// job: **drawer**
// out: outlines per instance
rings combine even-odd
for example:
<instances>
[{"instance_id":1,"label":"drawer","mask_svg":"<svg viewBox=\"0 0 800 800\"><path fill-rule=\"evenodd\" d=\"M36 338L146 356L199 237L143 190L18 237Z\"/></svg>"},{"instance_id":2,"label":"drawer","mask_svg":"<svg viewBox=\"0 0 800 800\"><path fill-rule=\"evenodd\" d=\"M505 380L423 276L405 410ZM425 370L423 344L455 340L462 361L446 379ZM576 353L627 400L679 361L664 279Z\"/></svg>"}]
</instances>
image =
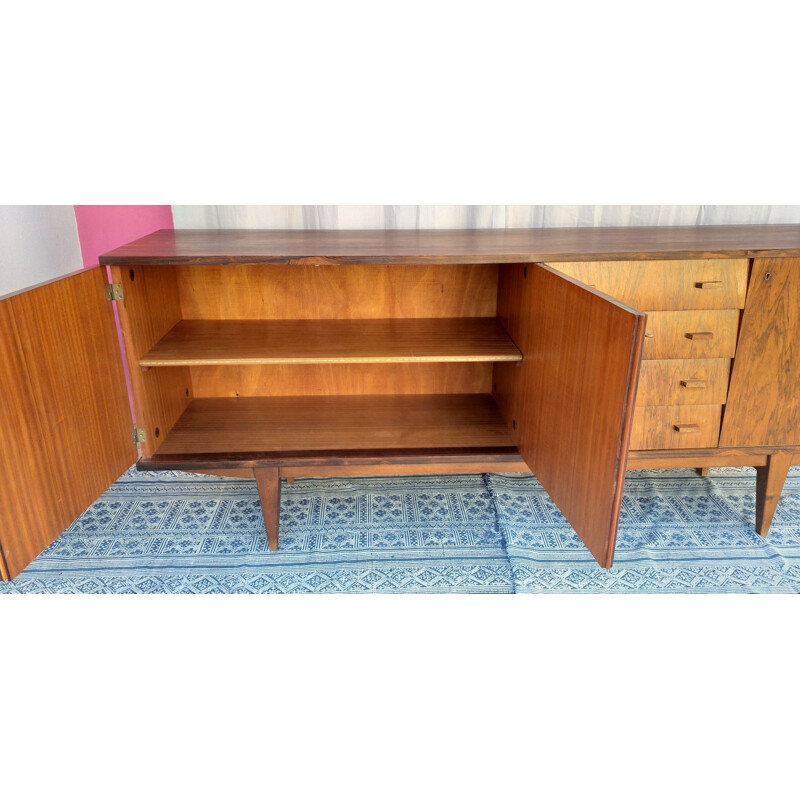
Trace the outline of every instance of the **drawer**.
<instances>
[{"instance_id":1,"label":"drawer","mask_svg":"<svg viewBox=\"0 0 800 800\"><path fill-rule=\"evenodd\" d=\"M726 400L730 371L731 359L679 359L642 361L641 365L636 402L637 406L706 405L724 404Z\"/></svg>"},{"instance_id":2,"label":"drawer","mask_svg":"<svg viewBox=\"0 0 800 800\"><path fill-rule=\"evenodd\" d=\"M577 262L553 263L549 266L641 311L704 309L740 309L744 307L749 264L749 259L704 259L702 260L614 262Z\"/></svg>"},{"instance_id":3,"label":"drawer","mask_svg":"<svg viewBox=\"0 0 800 800\"><path fill-rule=\"evenodd\" d=\"M630 446L630 450L704 448L717 447L719 436L722 405L675 405L673 406L641 406L634 409Z\"/></svg>"},{"instance_id":4,"label":"drawer","mask_svg":"<svg viewBox=\"0 0 800 800\"><path fill-rule=\"evenodd\" d=\"M643 348L643 359L654 359L733 358L735 354L740 314L739 310L724 310L720 311L692 311L650 312L647 316L647 324Z\"/></svg>"}]
</instances>

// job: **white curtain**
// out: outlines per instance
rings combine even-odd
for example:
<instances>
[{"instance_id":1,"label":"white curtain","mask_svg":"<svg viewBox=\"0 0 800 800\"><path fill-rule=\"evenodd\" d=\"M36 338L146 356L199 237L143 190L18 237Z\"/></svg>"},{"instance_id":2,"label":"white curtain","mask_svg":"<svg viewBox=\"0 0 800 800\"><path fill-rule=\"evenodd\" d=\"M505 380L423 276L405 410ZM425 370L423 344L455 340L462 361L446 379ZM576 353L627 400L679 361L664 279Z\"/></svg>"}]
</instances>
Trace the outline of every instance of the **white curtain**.
<instances>
[{"instance_id":1,"label":"white curtain","mask_svg":"<svg viewBox=\"0 0 800 800\"><path fill-rule=\"evenodd\" d=\"M200 228L313 229L422 229L567 227L750 224L771 223L800 223L800 206L652 205L592 205L570 206L519 205L513 206L467 205L270 205L174 205L173 212L175 227L183 229Z\"/></svg>"}]
</instances>

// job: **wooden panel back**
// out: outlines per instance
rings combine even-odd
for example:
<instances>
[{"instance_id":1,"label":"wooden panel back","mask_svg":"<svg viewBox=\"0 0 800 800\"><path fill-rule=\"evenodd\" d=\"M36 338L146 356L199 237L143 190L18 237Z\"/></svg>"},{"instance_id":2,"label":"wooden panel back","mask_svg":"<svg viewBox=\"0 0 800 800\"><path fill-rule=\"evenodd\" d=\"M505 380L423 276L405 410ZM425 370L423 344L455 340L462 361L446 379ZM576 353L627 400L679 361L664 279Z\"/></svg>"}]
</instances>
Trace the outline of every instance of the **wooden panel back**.
<instances>
[{"instance_id":1,"label":"wooden panel back","mask_svg":"<svg viewBox=\"0 0 800 800\"><path fill-rule=\"evenodd\" d=\"M743 318L720 439L720 446L800 445L800 302L800 259L771 258L754 260L747 302Z\"/></svg>"},{"instance_id":2,"label":"wooden panel back","mask_svg":"<svg viewBox=\"0 0 800 800\"><path fill-rule=\"evenodd\" d=\"M329 319L478 317L495 316L498 266L490 264L435 266L317 265L250 265L200 266L169 268L178 280L183 319Z\"/></svg>"},{"instance_id":3,"label":"wooden panel back","mask_svg":"<svg viewBox=\"0 0 800 800\"><path fill-rule=\"evenodd\" d=\"M177 281L174 269L155 266L141 267L112 267L112 281L122 285L125 300L118 303L120 320L130 374L138 427L145 430L146 440L141 446L143 455L149 458L156 450L191 400L191 380L188 367L159 368L142 371L138 365L139 360L181 319L181 312Z\"/></svg>"},{"instance_id":4,"label":"wooden panel back","mask_svg":"<svg viewBox=\"0 0 800 800\"><path fill-rule=\"evenodd\" d=\"M486 393L491 391L492 363L469 363L399 364L304 364L244 366L199 366L190 368L193 397L215 397L305 395L453 394Z\"/></svg>"},{"instance_id":5,"label":"wooden panel back","mask_svg":"<svg viewBox=\"0 0 800 800\"><path fill-rule=\"evenodd\" d=\"M3 401L0 405L0 445L3 455L1 464L0 535L9 573L12 579L136 460L136 450L130 439L131 421L112 308L105 298L103 270L87 270L0 302L0 367Z\"/></svg>"},{"instance_id":6,"label":"wooden panel back","mask_svg":"<svg viewBox=\"0 0 800 800\"><path fill-rule=\"evenodd\" d=\"M744 304L749 263L748 259L706 259L702 260L613 262L561 262L552 264L553 268L627 304L644 311L698 309L742 308Z\"/></svg>"},{"instance_id":7,"label":"wooden panel back","mask_svg":"<svg viewBox=\"0 0 800 800\"><path fill-rule=\"evenodd\" d=\"M498 317L525 356L521 366L498 363L494 367L495 398L505 416L523 458L598 562L605 567L611 566L622 492L628 441L644 328L644 315L613 302L540 264L501 266L498 299Z\"/></svg>"}]
</instances>

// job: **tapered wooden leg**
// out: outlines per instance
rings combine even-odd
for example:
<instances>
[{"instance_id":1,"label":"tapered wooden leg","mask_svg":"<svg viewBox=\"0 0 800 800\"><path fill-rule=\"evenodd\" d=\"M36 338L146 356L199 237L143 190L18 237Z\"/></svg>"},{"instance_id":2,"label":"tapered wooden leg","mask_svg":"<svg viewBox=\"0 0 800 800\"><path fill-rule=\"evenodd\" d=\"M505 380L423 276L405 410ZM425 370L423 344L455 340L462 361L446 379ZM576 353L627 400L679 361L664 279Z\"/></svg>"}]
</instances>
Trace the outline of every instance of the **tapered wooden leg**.
<instances>
[{"instance_id":1,"label":"tapered wooden leg","mask_svg":"<svg viewBox=\"0 0 800 800\"><path fill-rule=\"evenodd\" d=\"M779 452L769 456L767 465L756 468L756 520L755 529L760 535L765 537L768 532L793 458L790 453Z\"/></svg>"},{"instance_id":2,"label":"tapered wooden leg","mask_svg":"<svg viewBox=\"0 0 800 800\"><path fill-rule=\"evenodd\" d=\"M258 488L269 547L270 551L276 551L278 547L278 533L280 502L280 474L278 468L255 468L253 472Z\"/></svg>"},{"instance_id":3,"label":"tapered wooden leg","mask_svg":"<svg viewBox=\"0 0 800 800\"><path fill-rule=\"evenodd\" d=\"M702 477L707 477L709 473L709 468L696 468L696 472Z\"/></svg>"},{"instance_id":4,"label":"tapered wooden leg","mask_svg":"<svg viewBox=\"0 0 800 800\"><path fill-rule=\"evenodd\" d=\"M295 478L293 477L289 477L285 480L287 480L287 485L293 485L295 481Z\"/></svg>"}]
</instances>

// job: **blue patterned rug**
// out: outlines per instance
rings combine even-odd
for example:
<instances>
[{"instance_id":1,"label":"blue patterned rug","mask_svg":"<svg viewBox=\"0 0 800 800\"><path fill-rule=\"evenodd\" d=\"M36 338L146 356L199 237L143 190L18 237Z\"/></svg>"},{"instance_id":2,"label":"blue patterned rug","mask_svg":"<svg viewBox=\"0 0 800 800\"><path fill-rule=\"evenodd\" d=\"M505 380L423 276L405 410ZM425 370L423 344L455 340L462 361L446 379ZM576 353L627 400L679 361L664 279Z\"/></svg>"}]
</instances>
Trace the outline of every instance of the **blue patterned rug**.
<instances>
[{"instance_id":1,"label":"blue patterned rug","mask_svg":"<svg viewBox=\"0 0 800 800\"><path fill-rule=\"evenodd\" d=\"M299 592L534 593L800 593L800 468L792 469L767 540L753 532L755 472L751 469L714 470L706 479L691 470L628 473L614 567L608 571L599 568L534 478L507 475L305 480L282 486L280 551L268 552L255 482L175 472L127 472L14 581L0 584L0 593L295 593Z\"/></svg>"}]
</instances>

